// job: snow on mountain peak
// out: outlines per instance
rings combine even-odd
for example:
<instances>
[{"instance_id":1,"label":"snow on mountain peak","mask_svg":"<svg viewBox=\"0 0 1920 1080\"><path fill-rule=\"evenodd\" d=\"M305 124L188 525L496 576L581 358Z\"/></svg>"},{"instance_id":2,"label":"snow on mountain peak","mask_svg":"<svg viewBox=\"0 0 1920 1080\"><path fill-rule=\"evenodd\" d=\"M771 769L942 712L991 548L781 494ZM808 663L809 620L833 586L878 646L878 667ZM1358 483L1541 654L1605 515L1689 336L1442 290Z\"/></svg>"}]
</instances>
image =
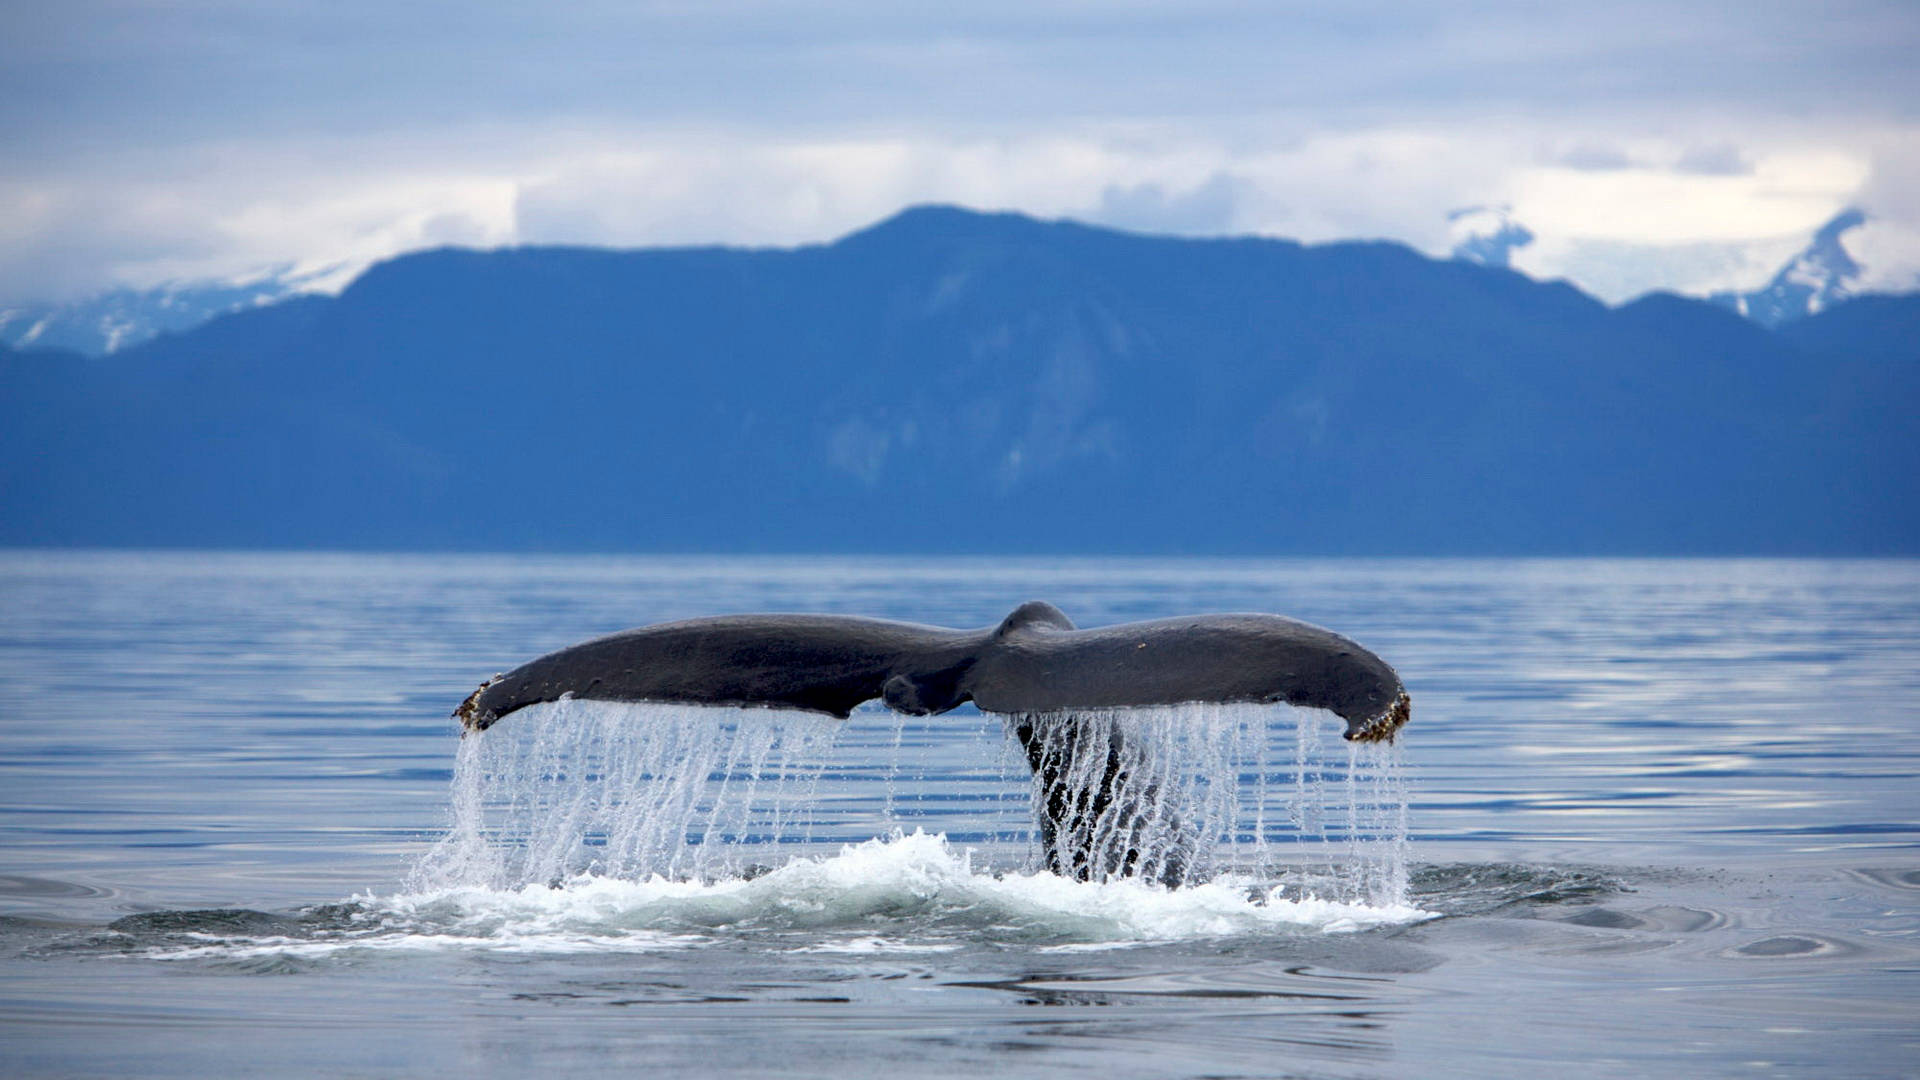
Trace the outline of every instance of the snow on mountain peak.
<instances>
[{"instance_id":1,"label":"snow on mountain peak","mask_svg":"<svg viewBox=\"0 0 1920 1080\"><path fill-rule=\"evenodd\" d=\"M1452 258L1491 267L1509 268L1513 250L1530 244L1535 238L1532 232L1511 218L1510 207L1472 206L1451 211L1448 216Z\"/></svg>"},{"instance_id":2,"label":"snow on mountain peak","mask_svg":"<svg viewBox=\"0 0 1920 1080\"><path fill-rule=\"evenodd\" d=\"M13 348L40 347L66 349L89 355L104 355L148 341L162 333L187 331L218 316L323 288L332 269L305 271L284 268L230 280L173 282L146 289L116 288L84 299L62 302L26 302L0 307L0 343Z\"/></svg>"},{"instance_id":3,"label":"snow on mountain peak","mask_svg":"<svg viewBox=\"0 0 1920 1080\"><path fill-rule=\"evenodd\" d=\"M1770 328L1817 313L1859 293L1864 267L1850 254L1843 235L1868 223L1866 214L1851 207L1832 218L1817 231L1808 245L1792 258L1762 288L1746 292L1718 292L1708 298Z\"/></svg>"}]
</instances>

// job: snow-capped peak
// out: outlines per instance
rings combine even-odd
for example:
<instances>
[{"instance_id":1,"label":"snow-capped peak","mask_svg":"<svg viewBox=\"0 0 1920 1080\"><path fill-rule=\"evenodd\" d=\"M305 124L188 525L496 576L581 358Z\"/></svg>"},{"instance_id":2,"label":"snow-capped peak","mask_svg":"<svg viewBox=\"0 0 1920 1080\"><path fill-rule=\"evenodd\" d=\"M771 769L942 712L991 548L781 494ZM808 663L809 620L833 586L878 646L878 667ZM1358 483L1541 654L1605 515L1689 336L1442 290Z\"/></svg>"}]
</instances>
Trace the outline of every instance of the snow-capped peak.
<instances>
[{"instance_id":1,"label":"snow-capped peak","mask_svg":"<svg viewBox=\"0 0 1920 1080\"><path fill-rule=\"evenodd\" d=\"M1844 234L1865 224L1868 217L1858 209L1848 208L1820 227L1807 247L1790 259L1763 288L1743 293L1729 292L1715 293L1709 298L1771 328L1813 314L1857 294L1864 267L1853 258L1843 240Z\"/></svg>"},{"instance_id":2,"label":"snow-capped peak","mask_svg":"<svg viewBox=\"0 0 1920 1080\"><path fill-rule=\"evenodd\" d=\"M145 342L162 333L185 331L227 313L271 303L295 294L321 290L330 269L312 272L283 268L229 280L211 280L169 283L147 289L117 288L84 299L62 302L26 302L0 306L0 343L15 348L44 347L67 349L90 355L104 355Z\"/></svg>"},{"instance_id":3,"label":"snow-capped peak","mask_svg":"<svg viewBox=\"0 0 1920 1080\"><path fill-rule=\"evenodd\" d=\"M1473 206L1454 210L1448 214L1452 258L1487 266L1505 268L1510 267L1512 250L1529 245L1535 238L1532 232L1511 218L1511 208L1506 206Z\"/></svg>"}]
</instances>

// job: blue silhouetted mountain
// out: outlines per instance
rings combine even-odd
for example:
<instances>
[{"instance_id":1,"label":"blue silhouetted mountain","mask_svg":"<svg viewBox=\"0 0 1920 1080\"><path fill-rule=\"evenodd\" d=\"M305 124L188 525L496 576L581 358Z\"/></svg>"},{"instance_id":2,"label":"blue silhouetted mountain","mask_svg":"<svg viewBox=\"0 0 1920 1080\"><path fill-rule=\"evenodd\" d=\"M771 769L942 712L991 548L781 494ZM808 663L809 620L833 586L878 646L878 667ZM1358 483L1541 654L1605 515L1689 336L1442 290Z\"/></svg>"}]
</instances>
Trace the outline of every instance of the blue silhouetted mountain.
<instances>
[{"instance_id":1,"label":"blue silhouetted mountain","mask_svg":"<svg viewBox=\"0 0 1920 1080\"><path fill-rule=\"evenodd\" d=\"M1914 433L1914 298L1848 303L1774 333L1706 302L1656 295L1614 310L1570 287L1373 242L1312 246L1262 239L1175 239L927 207L827 245L788 250L723 249L431 251L376 265L337 298L303 298L250 310L101 359L41 353L0 355L0 541L27 544L699 551L1193 552L1197 553L1872 552L1920 550L1920 445Z\"/></svg>"}]
</instances>

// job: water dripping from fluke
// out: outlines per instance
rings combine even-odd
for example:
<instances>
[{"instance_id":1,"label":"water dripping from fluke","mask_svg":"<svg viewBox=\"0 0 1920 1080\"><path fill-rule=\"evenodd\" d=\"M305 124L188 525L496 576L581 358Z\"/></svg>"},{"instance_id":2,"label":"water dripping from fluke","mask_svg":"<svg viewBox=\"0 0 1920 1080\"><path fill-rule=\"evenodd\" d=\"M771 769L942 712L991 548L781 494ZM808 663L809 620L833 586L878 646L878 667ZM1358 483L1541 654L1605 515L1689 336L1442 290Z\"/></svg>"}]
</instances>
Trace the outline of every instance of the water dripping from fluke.
<instances>
[{"instance_id":1,"label":"water dripping from fluke","mask_svg":"<svg viewBox=\"0 0 1920 1080\"><path fill-rule=\"evenodd\" d=\"M1028 753L1036 842L1046 866L1057 873L1096 881L1135 876L1175 886L1212 880L1223 874L1280 884L1288 893L1384 904L1403 903L1407 892L1405 787L1399 747L1389 743L1346 743L1345 763L1322 758L1322 724L1329 719L1317 710L1268 705L1192 703L1183 705L1029 714L1007 718L1008 729Z\"/></svg>"},{"instance_id":2,"label":"water dripping from fluke","mask_svg":"<svg viewBox=\"0 0 1920 1080\"><path fill-rule=\"evenodd\" d=\"M1025 860L1002 867L968 861L968 874L1049 872L1088 884L1183 886L1230 882L1254 903L1319 901L1404 909L1407 895L1407 824L1404 774L1398 744L1343 742L1324 738L1332 714L1284 705L1195 703L996 715L1014 750L1008 782L1026 785L1033 817L1014 839ZM703 883L742 882L826 852L814 839L816 793L845 725L836 718L798 710L567 699L531 707L539 713L462 738L455 767L451 828L415 867L408 885L416 893L463 889L511 890L598 879ZM900 776L922 771L893 750L875 837L900 839L911 823L898 819Z\"/></svg>"},{"instance_id":3,"label":"water dripping from fluke","mask_svg":"<svg viewBox=\"0 0 1920 1080\"><path fill-rule=\"evenodd\" d=\"M455 887L505 889L578 877L701 879L742 876L784 844L805 840L811 797L841 724L829 717L795 710L723 708L567 699L536 707L547 715L462 739L455 764L451 830L415 867L410 884L420 890Z\"/></svg>"}]
</instances>

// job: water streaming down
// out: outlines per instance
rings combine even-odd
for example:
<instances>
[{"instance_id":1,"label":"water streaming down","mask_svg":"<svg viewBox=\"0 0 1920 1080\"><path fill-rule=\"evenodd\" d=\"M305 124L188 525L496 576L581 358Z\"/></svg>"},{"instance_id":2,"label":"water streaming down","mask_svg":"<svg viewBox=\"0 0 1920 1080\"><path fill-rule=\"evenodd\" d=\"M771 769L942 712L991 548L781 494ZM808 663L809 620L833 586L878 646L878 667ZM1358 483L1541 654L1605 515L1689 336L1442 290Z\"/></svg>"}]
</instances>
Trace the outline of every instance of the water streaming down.
<instances>
[{"instance_id":1,"label":"water streaming down","mask_svg":"<svg viewBox=\"0 0 1920 1080\"><path fill-rule=\"evenodd\" d=\"M580 876L702 878L737 875L749 867L742 856L758 851L764 860L778 844L806 841L814 790L841 724L831 718L799 711L565 700L530 708L513 722L462 739L454 769L452 830L421 860L411 882L418 888L471 887L501 889Z\"/></svg>"},{"instance_id":2,"label":"water streaming down","mask_svg":"<svg viewBox=\"0 0 1920 1080\"><path fill-rule=\"evenodd\" d=\"M1393 906L1407 901L1405 785L1395 748L1341 743L1345 754L1323 754L1323 725L1337 723L1328 713L1285 706L1196 704L998 716L1012 752L997 755L1007 790L1029 789L1029 811L1018 822L987 822L986 836L1005 840L1015 865L993 867L986 852L981 871L1046 869L1099 881L1121 876L1178 884L1225 878L1253 885L1261 895ZM412 887L506 889L586 878L717 880L753 875L797 857L826 855L815 840L816 796L846 722L792 710L566 700L536 707L460 742L455 769L451 829L414 870ZM916 767L895 748L885 780L886 796L867 835L898 835L908 825L894 796L896 775ZM955 716L939 730L957 740L991 738L993 730ZM900 747L902 719L892 716L885 739Z\"/></svg>"},{"instance_id":3,"label":"water streaming down","mask_svg":"<svg viewBox=\"0 0 1920 1080\"><path fill-rule=\"evenodd\" d=\"M1334 720L1320 711L1279 705L1192 703L1178 705L1023 714L1006 717L1007 730L1026 747L1037 845L1043 862L1057 872L1099 880L1131 875L1172 884L1208 880L1220 874L1278 880L1299 894L1384 905L1404 903L1407 893L1407 825L1404 775L1397 745L1345 743L1344 763L1322 759L1321 726ZM1279 770L1272 763L1291 758L1291 769Z\"/></svg>"}]
</instances>

